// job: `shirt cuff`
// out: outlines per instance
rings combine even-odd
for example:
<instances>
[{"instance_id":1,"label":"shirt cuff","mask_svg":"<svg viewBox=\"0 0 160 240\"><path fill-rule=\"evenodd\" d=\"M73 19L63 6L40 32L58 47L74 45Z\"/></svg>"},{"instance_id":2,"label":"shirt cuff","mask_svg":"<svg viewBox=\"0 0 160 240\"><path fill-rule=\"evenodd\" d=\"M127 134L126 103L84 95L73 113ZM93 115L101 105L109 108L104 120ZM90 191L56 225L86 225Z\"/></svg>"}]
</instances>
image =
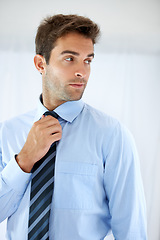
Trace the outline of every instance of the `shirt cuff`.
<instances>
[{"instance_id":1,"label":"shirt cuff","mask_svg":"<svg viewBox=\"0 0 160 240\"><path fill-rule=\"evenodd\" d=\"M15 159L15 157L13 157L6 166L2 172L2 177L6 184L19 194L22 195L23 195L31 179L31 173L27 173L22 170L19 166Z\"/></svg>"}]
</instances>

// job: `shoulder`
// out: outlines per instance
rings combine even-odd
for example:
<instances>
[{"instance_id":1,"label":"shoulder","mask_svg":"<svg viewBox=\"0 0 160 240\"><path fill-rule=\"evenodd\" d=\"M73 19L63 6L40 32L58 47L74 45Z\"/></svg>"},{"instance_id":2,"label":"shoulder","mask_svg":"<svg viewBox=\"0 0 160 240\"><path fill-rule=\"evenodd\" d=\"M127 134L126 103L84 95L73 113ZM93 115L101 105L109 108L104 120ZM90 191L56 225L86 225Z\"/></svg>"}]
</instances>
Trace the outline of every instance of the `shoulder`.
<instances>
[{"instance_id":1,"label":"shoulder","mask_svg":"<svg viewBox=\"0 0 160 240\"><path fill-rule=\"evenodd\" d=\"M99 125L100 126L109 126L114 128L119 122L117 119L97 109L85 103L84 108L84 112L87 118L93 121Z\"/></svg>"},{"instance_id":2,"label":"shoulder","mask_svg":"<svg viewBox=\"0 0 160 240\"><path fill-rule=\"evenodd\" d=\"M116 134L121 133L124 131L128 131L126 129L121 122L117 119L95 108L87 104L85 104L84 109L84 113L86 121L86 124L90 125L97 129L97 130L101 132L102 135L107 136L108 139L112 137L112 135Z\"/></svg>"},{"instance_id":3,"label":"shoulder","mask_svg":"<svg viewBox=\"0 0 160 240\"><path fill-rule=\"evenodd\" d=\"M95 128L97 128L98 131L100 131L101 135L105 140L109 141L109 144L113 144L111 145L118 144L128 144L134 146L134 140L132 134L128 128L122 123L117 119L87 104L85 104L84 108L85 116L87 119L87 124L91 124L92 123Z\"/></svg>"}]
</instances>

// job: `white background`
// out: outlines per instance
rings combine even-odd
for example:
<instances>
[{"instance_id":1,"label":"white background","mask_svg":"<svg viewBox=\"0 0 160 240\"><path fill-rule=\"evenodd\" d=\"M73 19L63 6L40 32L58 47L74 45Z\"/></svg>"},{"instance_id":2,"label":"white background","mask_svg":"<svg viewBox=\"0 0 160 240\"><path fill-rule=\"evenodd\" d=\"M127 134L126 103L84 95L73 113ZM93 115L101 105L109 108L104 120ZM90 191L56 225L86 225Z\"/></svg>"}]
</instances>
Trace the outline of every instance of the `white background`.
<instances>
[{"instance_id":1,"label":"white background","mask_svg":"<svg viewBox=\"0 0 160 240\"><path fill-rule=\"evenodd\" d=\"M125 0L117 1L102 0L96 1L82 1L78 3L72 0L55 2L50 0L40 1L1 0L0 3L0 105L0 121L1 121L36 107L38 97L41 92L41 77L35 69L33 64L34 50L34 38L38 24L42 18L49 14L60 13L76 13L90 17L98 23L102 30L102 34L101 39L95 49L95 59L92 65L92 71L88 85L83 99L88 103L97 108L117 118L129 128L135 139L139 154L147 206L148 230L149 240L160 240L160 189L159 185L160 179L159 173L160 165L160 59L160 3L158 0L134 1ZM5 222L0 225L0 239L5 240Z\"/></svg>"}]
</instances>

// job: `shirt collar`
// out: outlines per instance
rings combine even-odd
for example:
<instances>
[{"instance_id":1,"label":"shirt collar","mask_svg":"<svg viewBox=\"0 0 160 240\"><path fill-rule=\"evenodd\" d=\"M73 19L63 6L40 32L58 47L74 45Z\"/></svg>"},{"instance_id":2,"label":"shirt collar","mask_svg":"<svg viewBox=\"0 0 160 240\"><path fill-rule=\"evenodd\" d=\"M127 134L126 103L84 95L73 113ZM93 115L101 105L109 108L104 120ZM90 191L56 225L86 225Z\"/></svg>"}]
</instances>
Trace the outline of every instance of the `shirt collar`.
<instances>
[{"instance_id":1,"label":"shirt collar","mask_svg":"<svg viewBox=\"0 0 160 240\"><path fill-rule=\"evenodd\" d=\"M82 110L84 106L84 102L81 100L77 100L79 101L69 101L62 104L55 109L54 110L61 118L69 122L71 122L79 115ZM38 103L37 110L34 121L38 121L46 111L48 111L49 110L45 107L44 106L41 101L42 98L40 94L40 97Z\"/></svg>"}]
</instances>

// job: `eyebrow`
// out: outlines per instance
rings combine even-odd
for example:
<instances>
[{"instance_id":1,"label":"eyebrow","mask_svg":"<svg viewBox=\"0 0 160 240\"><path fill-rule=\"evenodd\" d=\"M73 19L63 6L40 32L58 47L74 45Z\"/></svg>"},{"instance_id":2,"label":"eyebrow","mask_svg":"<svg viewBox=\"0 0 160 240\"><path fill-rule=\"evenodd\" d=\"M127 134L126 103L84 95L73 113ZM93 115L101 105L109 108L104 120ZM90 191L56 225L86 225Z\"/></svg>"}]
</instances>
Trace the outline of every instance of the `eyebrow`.
<instances>
[{"instance_id":1,"label":"eyebrow","mask_svg":"<svg viewBox=\"0 0 160 240\"><path fill-rule=\"evenodd\" d=\"M64 50L66 51L62 51L61 54L61 55L66 54L71 54L77 56L81 55L80 54L74 51L68 50ZM95 54L93 53L89 54L88 53L87 57L93 57L93 59Z\"/></svg>"}]
</instances>

